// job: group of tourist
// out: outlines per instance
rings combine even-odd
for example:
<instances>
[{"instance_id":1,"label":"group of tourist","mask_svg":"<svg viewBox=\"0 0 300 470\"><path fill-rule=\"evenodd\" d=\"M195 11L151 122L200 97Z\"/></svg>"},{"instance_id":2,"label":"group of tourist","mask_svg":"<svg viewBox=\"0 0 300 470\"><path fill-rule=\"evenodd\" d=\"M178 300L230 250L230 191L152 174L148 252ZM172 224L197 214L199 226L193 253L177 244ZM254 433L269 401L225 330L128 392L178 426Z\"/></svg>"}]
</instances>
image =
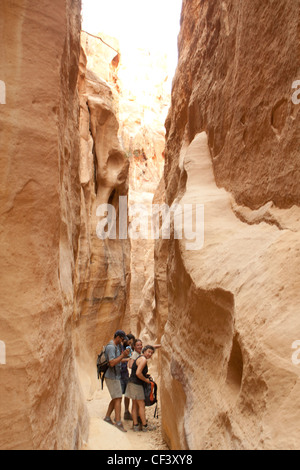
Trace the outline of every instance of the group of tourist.
<instances>
[{"instance_id":1,"label":"group of tourist","mask_svg":"<svg viewBox=\"0 0 300 470\"><path fill-rule=\"evenodd\" d=\"M160 345L152 346L148 345L143 348L142 340L136 338L131 334L127 334L122 330L117 330L114 336L114 339L109 342L105 349L106 358L109 364L109 368L105 374L105 382L110 394L111 398L104 421L115 426L123 432L127 432L122 422L121 417L122 398L124 394L125 411L124 416L124 420L133 420L133 430L136 432L141 431L146 432L153 429L147 424L145 408L145 404L144 383L150 383L152 379L148 372L148 367L147 362L153 355L155 351ZM112 421L111 416L114 410L115 414L115 422ZM132 400L132 409L131 414L129 409L130 405L130 400ZM131 374L128 373L131 369Z\"/></svg>"}]
</instances>

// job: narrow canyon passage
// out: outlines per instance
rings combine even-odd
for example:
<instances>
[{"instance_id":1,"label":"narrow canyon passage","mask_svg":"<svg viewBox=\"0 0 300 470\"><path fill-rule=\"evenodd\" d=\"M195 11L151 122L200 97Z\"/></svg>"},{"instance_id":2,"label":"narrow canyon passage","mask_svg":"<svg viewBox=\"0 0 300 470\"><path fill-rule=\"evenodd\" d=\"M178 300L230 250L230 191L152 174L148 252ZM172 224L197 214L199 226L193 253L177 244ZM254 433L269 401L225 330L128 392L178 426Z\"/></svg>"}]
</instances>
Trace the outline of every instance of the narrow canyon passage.
<instances>
[{"instance_id":1,"label":"narrow canyon passage","mask_svg":"<svg viewBox=\"0 0 300 470\"><path fill-rule=\"evenodd\" d=\"M300 166L300 58L299 54L300 0L171 0L133 1L113 0L109 4L96 0L0 0L0 170L1 177L0 194L0 450L128 450L132 451L265 450L299 450L300 446ZM97 356L120 329L141 339L144 345L158 345L148 370L158 384L158 419L154 418L154 406L147 408L147 420L158 429L145 433L132 431L132 421L124 419L124 401L121 416L127 434L103 421L111 395L97 378ZM172 69L162 41L177 42L178 65ZM177 22L176 38L170 34L173 21ZM146 46L143 34L148 30L150 41Z\"/></svg>"},{"instance_id":2,"label":"narrow canyon passage","mask_svg":"<svg viewBox=\"0 0 300 470\"><path fill-rule=\"evenodd\" d=\"M103 422L109 398L106 387L101 392L99 383L92 379L94 366L91 351L96 352L102 340L105 345L114 333L113 328L122 328L147 344L157 344L159 339L155 322L154 254L155 242L151 234L152 203L163 176L165 139L165 129L164 124L170 104L170 94L167 61L165 55L160 52L154 53L140 48L136 51L123 52L117 39L103 33L97 36L82 30L79 80L81 147L81 170L80 174L82 187L81 226L77 267L77 317L78 331L76 336L81 385L85 393L90 421L89 440L86 449L110 449L125 448L167 449L162 436L160 419L153 419L153 408L147 410L148 419L157 429L145 437L131 433L132 421L124 422L127 436L119 436L120 432ZM93 323L94 344L87 336L87 343L83 345L82 331L86 330L86 322ZM151 365L151 374L159 385L159 351ZM109 204L115 218L114 228L105 216ZM123 241L121 234L125 225L128 226L129 241L126 229ZM86 269L82 269L85 263L89 257L90 262ZM95 214L94 220L89 219L88 214ZM103 229L103 241L100 231L101 225ZM96 313L92 317L91 308ZM104 440L99 437L107 434Z\"/></svg>"}]
</instances>

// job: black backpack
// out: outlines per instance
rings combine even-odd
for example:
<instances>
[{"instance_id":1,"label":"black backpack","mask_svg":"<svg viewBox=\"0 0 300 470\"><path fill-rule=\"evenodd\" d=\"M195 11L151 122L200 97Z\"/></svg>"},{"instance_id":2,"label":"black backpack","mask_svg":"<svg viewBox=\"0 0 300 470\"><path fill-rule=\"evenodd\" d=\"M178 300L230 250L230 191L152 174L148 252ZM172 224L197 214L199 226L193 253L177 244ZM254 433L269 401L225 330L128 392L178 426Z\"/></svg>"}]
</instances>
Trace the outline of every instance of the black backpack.
<instances>
[{"instance_id":1,"label":"black backpack","mask_svg":"<svg viewBox=\"0 0 300 470\"><path fill-rule=\"evenodd\" d=\"M103 391L103 385L105 374L109 367L109 364L106 358L105 350L106 348L104 345L102 352L98 355L97 362L97 376L100 381L101 379L101 388Z\"/></svg>"},{"instance_id":2,"label":"black backpack","mask_svg":"<svg viewBox=\"0 0 300 470\"><path fill-rule=\"evenodd\" d=\"M158 418L158 389L157 384L153 381L150 382L152 383L144 383L145 404L148 407L153 405L156 404L156 407L154 413L154 418Z\"/></svg>"},{"instance_id":3,"label":"black backpack","mask_svg":"<svg viewBox=\"0 0 300 470\"><path fill-rule=\"evenodd\" d=\"M153 381L150 382L152 383L144 383L145 402L145 406L153 406L156 402L157 404L157 384Z\"/></svg>"}]
</instances>

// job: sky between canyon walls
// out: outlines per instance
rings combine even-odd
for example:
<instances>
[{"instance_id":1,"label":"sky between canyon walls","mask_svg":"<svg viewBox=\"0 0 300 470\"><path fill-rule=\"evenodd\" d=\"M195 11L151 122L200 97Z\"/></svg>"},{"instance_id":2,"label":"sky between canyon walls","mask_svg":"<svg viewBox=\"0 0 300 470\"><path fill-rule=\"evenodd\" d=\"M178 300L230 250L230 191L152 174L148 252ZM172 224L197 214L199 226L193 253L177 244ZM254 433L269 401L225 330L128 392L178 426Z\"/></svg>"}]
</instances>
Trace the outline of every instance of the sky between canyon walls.
<instances>
[{"instance_id":1,"label":"sky between canyon walls","mask_svg":"<svg viewBox=\"0 0 300 470\"><path fill-rule=\"evenodd\" d=\"M143 48L154 54L158 52L167 55L170 79L174 75L178 60L177 37L179 33L180 25L180 14L183 0L82 0L82 29L93 34L98 34L103 32L119 39L121 52L132 50L133 54L136 48Z\"/></svg>"}]
</instances>

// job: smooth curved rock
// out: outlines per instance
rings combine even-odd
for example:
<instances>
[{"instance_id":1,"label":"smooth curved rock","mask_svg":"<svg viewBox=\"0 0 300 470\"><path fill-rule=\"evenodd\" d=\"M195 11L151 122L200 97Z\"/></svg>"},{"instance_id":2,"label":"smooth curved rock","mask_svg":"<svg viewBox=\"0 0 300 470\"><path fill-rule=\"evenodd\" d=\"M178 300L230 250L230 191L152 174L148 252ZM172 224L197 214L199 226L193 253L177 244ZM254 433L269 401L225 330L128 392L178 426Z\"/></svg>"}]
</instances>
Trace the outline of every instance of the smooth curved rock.
<instances>
[{"instance_id":1,"label":"smooth curved rock","mask_svg":"<svg viewBox=\"0 0 300 470\"><path fill-rule=\"evenodd\" d=\"M80 1L63 0L22 2L2 0L0 7L1 48L0 55L0 78L6 82L6 105L1 105L0 124L1 131L0 156L1 188L0 243L1 249L0 322L1 326L0 339L6 343L6 365L0 364L0 449L78 449L87 438L88 418L78 378L72 339L72 322L74 295L74 271L79 233L79 200L80 196L79 173L80 146L78 128L79 123L77 81L80 46Z\"/></svg>"},{"instance_id":2,"label":"smooth curved rock","mask_svg":"<svg viewBox=\"0 0 300 470\"><path fill-rule=\"evenodd\" d=\"M74 320L75 327L74 332L76 352L82 385L86 396L90 398L97 388L96 359L103 346L108 343L115 331L123 326L129 292L130 276L130 240L119 240L119 225L117 221L116 240L108 238L102 241L97 234L97 227L101 219L97 216L99 205L112 204L119 221L119 197L128 195L128 179L129 161L119 144L118 135L119 124L116 116L117 106L111 89L103 79L86 69L87 60L83 49L81 53L79 87L81 110L80 128L81 142L81 222L78 255L76 265L76 286Z\"/></svg>"},{"instance_id":3,"label":"smooth curved rock","mask_svg":"<svg viewBox=\"0 0 300 470\"><path fill-rule=\"evenodd\" d=\"M256 1L238 3L233 1L203 2L199 0L185 0L183 6L179 43L180 57L172 92L172 106L166 123L167 135L165 175L166 200L169 205L175 200L183 204L205 204L205 243L201 251L186 251L185 241L170 241L163 251L167 257L166 271L157 275L156 285L160 286L165 276L168 288L157 292L157 318L167 315L166 323L158 326L158 335L162 337L161 398L164 435L171 449L299 449L299 368L292 359L292 346L298 338L300 330L298 310L300 274L299 269L299 127L299 108L291 100L293 83L299 69L298 39L299 21L299 1L292 4L277 0L269 4ZM160 242L156 251L156 274L159 269Z\"/></svg>"}]
</instances>

